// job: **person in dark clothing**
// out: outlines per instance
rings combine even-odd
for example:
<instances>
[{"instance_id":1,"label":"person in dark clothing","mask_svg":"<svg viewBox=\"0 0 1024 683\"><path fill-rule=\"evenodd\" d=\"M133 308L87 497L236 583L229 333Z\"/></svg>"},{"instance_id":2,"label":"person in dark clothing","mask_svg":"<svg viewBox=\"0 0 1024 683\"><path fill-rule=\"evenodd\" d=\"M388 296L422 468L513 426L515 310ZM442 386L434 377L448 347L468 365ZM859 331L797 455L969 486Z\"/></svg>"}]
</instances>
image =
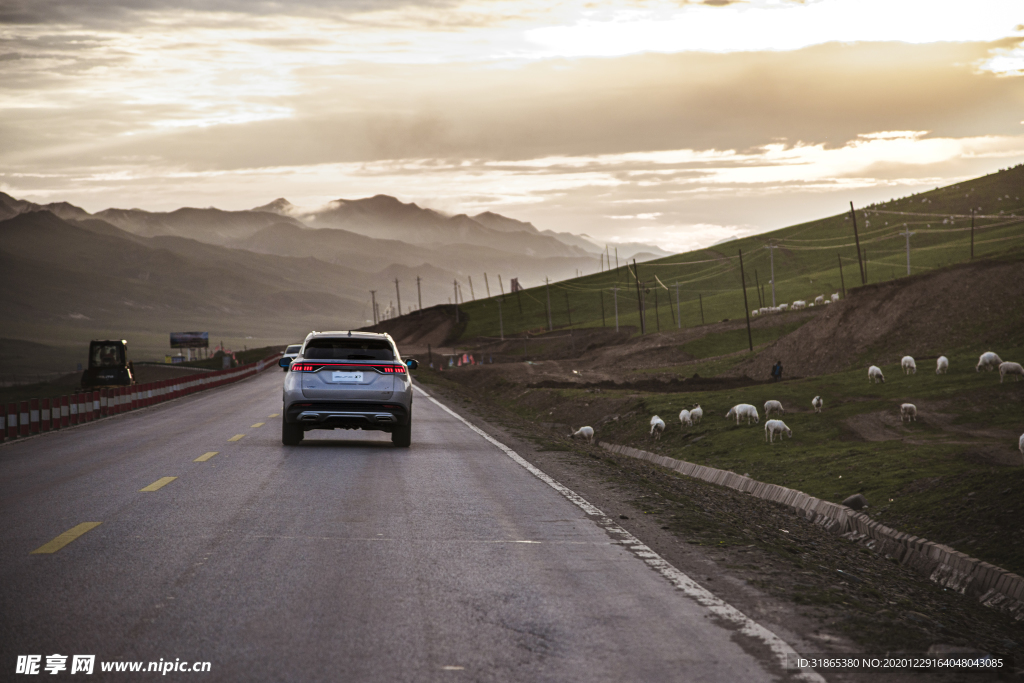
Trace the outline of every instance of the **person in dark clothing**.
<instances>
[{"instance_id":1,"label":"person in dark clothing","mask_svg":"<svg viewBox=\"0 0 1024 683\"><path fill-rule=\"evenodd\" d=\"M783 368L782 364L780 360L778 360L771 370L771 374L773 381L777 381L781 380L782 376Z\"/></svg>"}]
</instances>

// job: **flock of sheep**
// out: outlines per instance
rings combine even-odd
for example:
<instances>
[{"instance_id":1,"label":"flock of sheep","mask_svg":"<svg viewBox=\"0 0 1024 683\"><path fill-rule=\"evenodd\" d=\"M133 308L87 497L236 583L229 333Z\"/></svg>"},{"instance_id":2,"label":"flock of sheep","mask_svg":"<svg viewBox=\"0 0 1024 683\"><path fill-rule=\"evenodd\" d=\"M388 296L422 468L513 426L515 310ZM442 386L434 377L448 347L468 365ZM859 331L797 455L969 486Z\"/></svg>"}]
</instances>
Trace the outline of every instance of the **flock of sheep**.
<instances>
[{"instance_id":1,"label":"flock of sheep","mask_svg":"<svg viewBox=\"0 0 1024 683\"><path fill-rule=\"evenodd\" d=\"M1024 368L1020 363L1002 361L995 352L986 352L980 356L975 372L999 370L1001 384L1007 375L1024 376ZM742 418L748 423L758 424L760 419L757 409L754 405L743 403L733 406L725 415L725 419L734 418L738 426ZM792 438L792 431L781 419L768 419L764 428L766 442L773 443L776 435L782 439L784 435ZM698 425L703 417L703 411L699 404L690 409L683 409L678 416L682 427ZM655 414L650 421L650 436L658 441L666 428L666 422ZM900 407L901 422L916 421L917 407L910 403L903 403ZM763 405L766 419L773 414L786 414L780 400L769 400ZM584 426L569 436L573 439L580 438L593 444L594 430L589 426ZM905 355L900 362L905 375L916 374L916 364L913 357ZM868 378L871 383L886 382L882 371L876 364L868 368ZM947 357L941 356L937 359L936 374L946 374L950 365ZM811 402L815 413L821 413L824 401L816 395ZM1024 434L1021 434L1018 445L1024 458ZM833 301L837 300L837 295L833 295Z\"/></svg>"},{"instance_id":2,"label":"flock of sheep","mask_svg":"<svg viewBox=\"0 0 1024 683\"><path fill-rule=\"evenodd\" d=\"M788 310L801 310L805 308L831 304L839 301L839 294L834 292L828 300L823 294L816 297L813 303L809 304L803 300L797 300L790 304L783 303L777 306L767 307L763 307L751 310L751 316L755 317L762 315L784 312Z\"/></svg>"}]
</instances>

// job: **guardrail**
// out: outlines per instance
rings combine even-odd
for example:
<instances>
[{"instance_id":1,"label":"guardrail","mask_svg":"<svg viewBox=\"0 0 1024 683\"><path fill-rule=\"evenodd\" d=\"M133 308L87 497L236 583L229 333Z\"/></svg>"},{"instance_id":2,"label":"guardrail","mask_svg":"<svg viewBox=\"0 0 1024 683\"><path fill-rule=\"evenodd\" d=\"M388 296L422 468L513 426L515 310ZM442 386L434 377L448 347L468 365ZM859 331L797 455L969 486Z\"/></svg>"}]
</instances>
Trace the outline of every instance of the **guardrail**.
<instances>
[{"instance_id":1,"label":"guardrail","mask_svg":"<svg viewBox=\"0 0 1024 683\"><path fill-rule=\"evenodd\" d=\"M73 426L138 409L152 406L198 392L223 386L255 375L268 367L274 367L283 353L276 353L260 360L234 368L209 372L182 378L121 387L80 392L55 398L33 399L0 405L0 442Z\"/></svg>"}]
</instances>

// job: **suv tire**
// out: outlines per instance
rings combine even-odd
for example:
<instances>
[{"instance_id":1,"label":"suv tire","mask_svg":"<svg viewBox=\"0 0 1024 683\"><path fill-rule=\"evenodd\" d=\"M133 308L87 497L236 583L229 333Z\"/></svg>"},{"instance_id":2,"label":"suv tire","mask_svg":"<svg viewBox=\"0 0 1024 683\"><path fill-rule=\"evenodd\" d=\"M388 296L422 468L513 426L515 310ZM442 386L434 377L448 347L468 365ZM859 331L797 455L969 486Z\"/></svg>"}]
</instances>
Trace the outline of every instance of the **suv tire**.
<instances>
[{"instance_id":1,"label":"suv tire","mask_svg":"<svg viewBox=\"0 0 1024 683\"><path fill-rule=\"evenodd\" d=\"M408 422L406 425L396 426L392 432L392 442L395 446L404 448L411 446L411 414Z\"/></svg>"},{"instance_id":2,"label":"suv tire","mask_svg":"<svg viewBox=\"0 0 1024 683\"><path fill-rule=\"evenodd\" d=\"M288 446L293 446L297 445L303 440L304 430L300 424L290 424L282 417L282 444Z\"/></svg>"}]
</instances>

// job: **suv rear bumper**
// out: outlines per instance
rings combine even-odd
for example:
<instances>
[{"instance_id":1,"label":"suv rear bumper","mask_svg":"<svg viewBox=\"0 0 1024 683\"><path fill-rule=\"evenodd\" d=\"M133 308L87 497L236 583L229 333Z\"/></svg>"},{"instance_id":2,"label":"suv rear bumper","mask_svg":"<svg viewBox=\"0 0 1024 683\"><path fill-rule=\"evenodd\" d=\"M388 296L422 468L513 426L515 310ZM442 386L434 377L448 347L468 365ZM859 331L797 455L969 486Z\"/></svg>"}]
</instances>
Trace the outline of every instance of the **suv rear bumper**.
<instances>
[{"instance_id":1,"label":"suv rear bumper","mask_svg":"<svg viewBox=\"0 0 1024 683\"><path fill-rule=\"evenodd\" d=\"M302 402L293 404L285 410L285 419L288 423L301 424L307 429L356 429L390 431L396 426L403 426L409 424L409 412L402 406L398 404L343 402L324 402L310 403Z\"/></svg>"}]
</instances>

